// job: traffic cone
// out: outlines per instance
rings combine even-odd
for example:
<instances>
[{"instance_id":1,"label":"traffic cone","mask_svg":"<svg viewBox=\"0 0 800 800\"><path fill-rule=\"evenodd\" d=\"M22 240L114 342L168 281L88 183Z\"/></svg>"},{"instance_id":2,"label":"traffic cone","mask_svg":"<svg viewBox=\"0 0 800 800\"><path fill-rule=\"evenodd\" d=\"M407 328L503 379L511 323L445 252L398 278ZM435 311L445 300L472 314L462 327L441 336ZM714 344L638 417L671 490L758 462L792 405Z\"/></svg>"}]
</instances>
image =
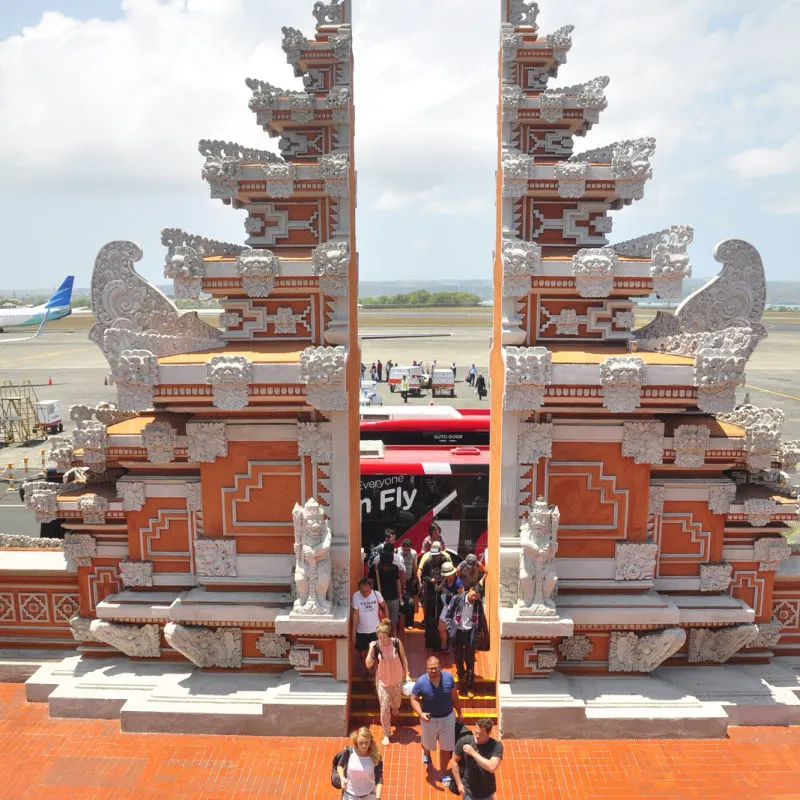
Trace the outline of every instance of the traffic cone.
<instances>
[{"instance_id":1,"label":"traffic cone","mask_svg":"<svg viewBox=\"0 0 800 800\"><path fill-rule=\"evenodd\" d=\"M107 376L108 375L104 376L104 385L107 386L108 384L108 378Z\"/></svg>"},{"instance_id":2,"label":"traffic cone","mask_svg":"<svg viewBox=\"0 0 800 800\"><path fill-rule=\"evenodd\" d=\"M48 380L48 386L52 386L53 385L53 381L52 377L49 377Z\"/></svg>"}]
</instances>

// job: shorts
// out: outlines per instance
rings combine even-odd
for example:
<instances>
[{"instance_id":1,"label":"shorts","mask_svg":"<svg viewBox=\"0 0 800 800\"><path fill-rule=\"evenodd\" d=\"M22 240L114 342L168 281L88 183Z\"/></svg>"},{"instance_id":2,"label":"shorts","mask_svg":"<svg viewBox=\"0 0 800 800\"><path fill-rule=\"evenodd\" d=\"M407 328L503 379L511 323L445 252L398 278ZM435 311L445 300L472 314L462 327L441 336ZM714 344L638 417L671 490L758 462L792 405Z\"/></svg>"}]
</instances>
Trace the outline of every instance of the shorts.
<instances>
[{"instance_id":1,"label":"shorts","mask_svg":"<svg viewBox=\"0 0 800 800\"><path fill-rule=\"evenodd\" d=\"M421 742L423 748L430 751L435 750L438 742L440 749L452 752L455 746L455 713L452 711L447 717L441 718L434 718L433 716L429 722L420 721L421 729Z\"/></svg>"},{"instance_id":2,"label":"shorts","mask_svg":"<svg viewBox=\"0 0 800 800\"><path fill-rule=\"evenodd\" d=\"M355 638L355 647L356 651L367 651L371 642L377 640L377 633L356 633Z\"/></svg>"},{"instance_id":3,"label":"shorts","mask_svg":"<svg viewBox=\"0 0 800 800\"><path fill-rule=\"evenodd\" d=\"M395 600L387 600L385 601L387 605L389 614L389 619L394 626L399 622L400 606L400 600L399 598Z\"/></svg>"}]
</instances>

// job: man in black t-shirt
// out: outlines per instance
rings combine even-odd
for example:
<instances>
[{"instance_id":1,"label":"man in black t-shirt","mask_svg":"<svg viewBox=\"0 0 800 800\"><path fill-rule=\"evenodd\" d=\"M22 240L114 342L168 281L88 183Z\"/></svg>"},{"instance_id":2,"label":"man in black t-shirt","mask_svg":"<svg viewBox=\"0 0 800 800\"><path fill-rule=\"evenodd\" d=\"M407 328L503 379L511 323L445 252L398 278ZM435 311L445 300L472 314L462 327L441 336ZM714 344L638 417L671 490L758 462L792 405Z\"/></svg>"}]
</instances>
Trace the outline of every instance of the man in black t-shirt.
<instances>
[{"instance_id":1,"label":"man in black t-shirt","mask_svg":"<svg viewBox=\"0 0 800 800\"><path fill-rule=\"evenodd\" d=\"M494 723L489 719L483 718L478 720L473 729L473 735L462 736L457 742L451 764L453 775L460 793L464 796L464 800L493 800L496 789L495 773L499 768L503 755L503 744L490 736Z\"/></svg>"},{"instance_id":2,"label":"man in black t-shirt","mask_svg":"<svg viewBox=\"0 0 800 800\"><path fill-rule=\"evenodd\" d=\"M402 585L400 571L393 561L394 547L387 543L381 553L378 562L373 568L374 582L386 602L388 609L389 617L392 627L392 636L396 635L398 631L400 605L404 594L404 589Z\"/></svg>"}]
</instances>

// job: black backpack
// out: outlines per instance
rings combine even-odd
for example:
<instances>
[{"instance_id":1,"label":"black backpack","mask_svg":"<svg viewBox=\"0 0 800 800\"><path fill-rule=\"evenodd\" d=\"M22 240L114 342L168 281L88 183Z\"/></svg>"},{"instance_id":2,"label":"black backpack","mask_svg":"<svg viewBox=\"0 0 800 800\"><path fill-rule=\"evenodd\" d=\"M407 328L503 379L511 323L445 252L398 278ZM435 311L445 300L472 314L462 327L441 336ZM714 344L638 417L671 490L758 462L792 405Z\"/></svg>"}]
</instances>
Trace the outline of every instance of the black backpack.
<instances>
[{"instance_id":1,"label":"black backpack","mask_svg":"<svg viewBox=\"0 0 800 800\"><path fill-rule=\"evenodd\" d=\"M344 767L346 771L347 761L353 749L349 746L342 751L339 751L333 758L332 764L331 785L337 789L343 789L337 768L344 759Z\"/></svg>"}]
</instances>

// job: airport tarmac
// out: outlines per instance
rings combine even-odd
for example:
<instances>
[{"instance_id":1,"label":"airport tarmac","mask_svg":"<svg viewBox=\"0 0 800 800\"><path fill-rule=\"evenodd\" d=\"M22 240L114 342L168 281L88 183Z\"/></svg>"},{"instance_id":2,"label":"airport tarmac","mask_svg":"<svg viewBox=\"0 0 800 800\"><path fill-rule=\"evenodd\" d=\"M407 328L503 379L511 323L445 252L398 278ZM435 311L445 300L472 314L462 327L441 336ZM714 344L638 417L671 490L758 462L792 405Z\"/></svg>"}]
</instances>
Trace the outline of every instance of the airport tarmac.
<instances>
[{"instance_id":1,"label":"airport tarmac","mask_svg":"<svg viewBox=\"0 0 800 800\"><path fill-rule=\"evenodd\" d=\"M369 367L374 360L408 365L414 360L428 362L435 360L441 367L457 364L456 398L436 398L433 403L469 407L487 406L463 380L472 362L488 378L491 309L477 309L473 311L416 311L412 325L407 317L383 311L362 310L359 316L362 335L383 337L362 339L362 361ZM90 320L71 317L60 320L34 341L4 345L0 334L0 382L31 380L39 400L60 400L64 422L64 436L70 436L73 425L68 417L70 405L81 403L91 405L116 399L115 386L105 384L108 366L101 352L86 336ZM782 431L784 439L800 439L800 318L795 314L770 314L764 320L770 334L751 357L747 370L747 384L739 392L740 403L748 392L753 404L781 408L787 417ZM4 483L0 488L0 532L30 532L32 515L19 505L18 493L7 491ZM0 467L12 462L19 469L26 455L31 465L39 463L39 453L44 444L40 441L26 446L15 445L0 450ZM386 405L403 403L398 393L391 394L385 382L376 388ZM428 391L420 398L409 398L409 405L429 405L432 401ZM423 332L432 336L419 339L416 335Z\"/></svg>"}]
</instances>

